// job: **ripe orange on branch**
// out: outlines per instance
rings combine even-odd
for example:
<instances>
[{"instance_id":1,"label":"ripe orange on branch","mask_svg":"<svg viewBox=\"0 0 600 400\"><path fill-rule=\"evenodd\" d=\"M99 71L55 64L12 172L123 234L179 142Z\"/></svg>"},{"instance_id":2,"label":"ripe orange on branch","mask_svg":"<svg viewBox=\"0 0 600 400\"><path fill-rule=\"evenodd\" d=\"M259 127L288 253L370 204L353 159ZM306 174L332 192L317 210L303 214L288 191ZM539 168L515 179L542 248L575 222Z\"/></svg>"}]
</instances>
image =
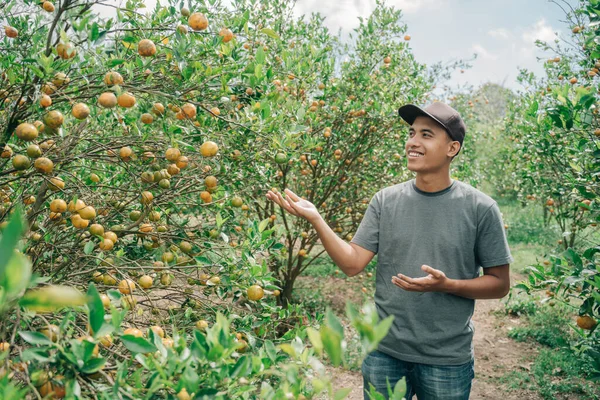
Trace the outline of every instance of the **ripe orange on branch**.
<instances>
[{"instance_id":1,"label":"ripe orange on branch","mask_svg":"<svg viewBox=\"0 0 600 400\"><path fill-rule=\"evenodd\" d=\"M153 41L152 41L148 39L142 39L138 44L138 52L140 55L144 57L148 57L153 56L156 52L156 47Z\"/></svg>"},{"instance_id":2,"label":"ripe orange on branch","mask_svg":"<svg viewBox=\"0 0 600 400\"><path fill-rule=\"evenodd\" d=\"M117 104L117 98L114 93L110 92L105 92L100 95L98 99L98 104L103 107L106 108L114 108Z\"/></svg>"},{"instance_id":3,"label":"ripe orange on branch","mask_svg":"<svg viewBox=\"0 0 600 400\"><path fill-rule=\"evenodd\" d=\"M208 26L208 21L205 15L201 13L197 12L192 14L191 14L188 19L188 24L194 31L205 30Z\"/></svg>"}]
</instances>

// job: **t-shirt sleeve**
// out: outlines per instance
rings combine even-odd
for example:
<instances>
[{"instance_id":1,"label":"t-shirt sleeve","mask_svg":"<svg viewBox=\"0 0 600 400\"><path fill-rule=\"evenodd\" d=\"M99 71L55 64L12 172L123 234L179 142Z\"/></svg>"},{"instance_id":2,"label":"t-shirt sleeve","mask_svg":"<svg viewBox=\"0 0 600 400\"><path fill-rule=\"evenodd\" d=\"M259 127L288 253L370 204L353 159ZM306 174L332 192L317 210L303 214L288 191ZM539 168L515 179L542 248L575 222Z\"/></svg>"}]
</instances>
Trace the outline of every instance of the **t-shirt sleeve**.
<instances>
[{"instance_id":1,"label":"t-shirt sleeve","mask_svg":"<svg viewBox=\"0 0 600 400\"><path fill-rule=\"evenodd\" d=\"M350 243L354 243L372 252L377 253L378 251L379 237L380 215L381 210L380 206L379 197L380 193L377 193L371 200L360 224Z\"/></svg>"},{"instance_id":2,"label":"t-shirt sleeve","mask_svg":"<svg viewBox=\"0 0 600 400\"><path fill-rule=\"evenodd\" d=\"M478 223L476 244L475 248L477 264L484 268L492 267L512 263L514 260L510 252L503 221L500 209L495 201L488 209L481 218Z\"/></svg>"}]
</instances>

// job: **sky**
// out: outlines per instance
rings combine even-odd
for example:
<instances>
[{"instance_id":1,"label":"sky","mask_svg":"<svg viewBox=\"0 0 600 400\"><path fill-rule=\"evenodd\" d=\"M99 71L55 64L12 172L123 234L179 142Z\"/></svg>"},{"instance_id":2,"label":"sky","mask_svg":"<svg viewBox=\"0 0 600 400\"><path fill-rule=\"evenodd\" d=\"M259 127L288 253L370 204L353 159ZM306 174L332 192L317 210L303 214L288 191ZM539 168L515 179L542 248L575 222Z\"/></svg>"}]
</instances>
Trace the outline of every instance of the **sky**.
<instances>
[{"instance_id":1,"label":"sky","mask_svg":"<svg viewBox=\"0 0 600 400\"><path fill-rule=\"evenodd\" d=\"M516 79L519 68L525 68L539 75L543 73L542 63L536 57L548 58L554 55L539 50L534 44L536 39L552 42L556 37L565 36L570 29L564 21L564 13L558 5L547 0L387 0L386 3L403 10L403 20L408 26L407 34L411 36L410 45L417 61L429 65L438 62L452 62L460 59L469 60L477 53L477 57L472 63L472 68L454 73L448 85L455 88L466 84L476 87L488 82L496 83L512 89L521 88ZM341 29L342 37L346 37L359 24L358 16L368 16L375 7L375 0L297 0L295 8L296 17L317 12L326 17L325 24L335 32ZM152 10L157 0L146 0L147 10Z\"/></svg>"},{"instance_id":2,"label":"sky","mask_svg":"<svg viewBox=\"0 0 600 400\"><path fill-rule=\"evenodd\" d=\"M519 68L525 68L539 75L543 73L542 63L535 57L550 58L550 53L540 51L535 45L536 39L553 42L557 35L566 35L570 30L564 20L564 13L557 5L546 0L387 0L387 4L403 10L403 20L408 26L407 32L411 37L410 44L417 61L430 65L437 62L448 62L462 59L467 60L478 54L471 67L463 73L456 71L448 84L453 87L470 84L476 87L487 82L497 83L512 89L521 88L516 79ZM297 0L296 15L319 12L326 17L325 24L331 29L349 32L358 25L357 16L368 15L375 6L375 0Z\"/></svg>"}]
</instances>

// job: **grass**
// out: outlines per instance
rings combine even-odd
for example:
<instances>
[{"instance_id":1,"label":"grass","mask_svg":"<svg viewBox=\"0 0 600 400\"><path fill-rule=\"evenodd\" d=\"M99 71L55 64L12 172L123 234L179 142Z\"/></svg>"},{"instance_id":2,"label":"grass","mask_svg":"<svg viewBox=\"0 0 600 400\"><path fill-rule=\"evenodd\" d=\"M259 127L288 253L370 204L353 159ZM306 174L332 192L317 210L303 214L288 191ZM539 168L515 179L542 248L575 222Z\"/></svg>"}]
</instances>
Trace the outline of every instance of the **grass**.
<instances>
[{"instance_id":1,"label":"grass","mask_svg":"<svg viewBox=\"0 0 600 400\"><path fill-rule=\"evenodd\" d=\"M535 358L530 371L511 371L498 380L510 390L524 389L537 391L543 399L577 398L586 399L600 399L600 387L587 379L592 373L592 360L588 357L577 354L569 347L574 338L574 334L570 327L576 314L576 308L559 303L549 302L541 303L539 298L524 295L520 294L509 301L504 312L508 314L523 318L524 323L520 326L512 329L509 333L509 337L517 341L533 341L540 344L539 353Z\"/></svg>"}]
</instances>

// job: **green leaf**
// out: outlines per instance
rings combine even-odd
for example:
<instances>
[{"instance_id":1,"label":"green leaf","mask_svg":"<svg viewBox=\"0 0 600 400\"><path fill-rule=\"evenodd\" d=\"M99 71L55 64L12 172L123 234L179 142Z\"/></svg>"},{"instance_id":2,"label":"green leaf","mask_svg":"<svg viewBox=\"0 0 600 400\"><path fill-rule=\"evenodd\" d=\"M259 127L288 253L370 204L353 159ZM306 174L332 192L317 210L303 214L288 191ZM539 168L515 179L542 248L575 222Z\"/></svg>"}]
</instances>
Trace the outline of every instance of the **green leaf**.
<instances>
[{"instance_id":1,"label":"green leaf","mask_svg":"<svg viewBox=\"0 0 600 400\"><path fill-rule=\"evenodd\" d=\"M259 46L255 56L256 63L261 65L265 63L265 59L266 57L264 50L262 46Z\"/></svg>"},{"instance_id":2,"label":"green leaf","mask_svg":"<svg viewBox=\"0 0 600 400\"><path fill-rule=\"evenodd\" d=\"M342 338L336 331L329 326L325 325L326 326L322 326L320 330L322 343L324 348L332 363L335 367L339 366L342 362L343 353L341 344Z\"/></svg>"},{"instance_id":3,"label":"green leaf","mask_svg":"<svg viewBox=\"0 0 600 400\"><path fill-rule=\"evenodd\" d=\"M323 349L323 343L320 336L319 332L315 329L309 326L306 330L308 336L310 341L318 355L322 355Z\"/></svg>"},{"instance_id":4,"label":"green leaf","mask_svg":"<svg viewBox=\"0 0 600 400\"><path fill-rule=\"evenodd\" d=\"M6 296L10 299L19 295L28 287L31 277L31 263L28 257L20 253L17 253L12 250L8 253L12 256L0 275L0 287L4 288Z\"/></svg>"},{"instance_id":5,"label":"green leaf","mask_svg":"<svg viewBox=\"0 0 600 400\"><path fill-rule=\"evenodd\" d=\"M90 241L88 241L84 247L84 253L87 255L91 254L95 246L94 242Z\"/></svg>"},{"instance_id":6,"label":"green leaf","mask_svg":"<svg viewBox=\"0 0 600 400\"><path fill-rule=\"evenodd\" d=\"M333 329L340 337L344 337L344 332L343 327L340 322L331 309L327 309L326 314L326 325Z\"/></svg>"},{"instance_id":7,"label":"green leaf","mask_svg":"<svg viewBox=\"0 0 600 400\"><path fill-rule=\"evenodd\" d=\"M334 400L340 400L345 399L352 390L352 388L344 388L337 390L334 394Z\"/></svg>"},{"instance_id":8,"label":"green leaf","mask_svg":"<svg viewBox=\"0 0 600 400\"><path fill-rule=\"evenodd\" d=\"M91 374L96 372L103 368L106 362L106 359L102 357L98 357L100 358L93 358L88 361L84 365L80 370L82 373L87 374Z\"/></svg>"},{"instance_id":9,"label":"green leaf","mask_svg":"<svg viewBox=\"0 0 600 400\"><path fill-rule=\"evenodd\" d=\"M51 285L26 292L19 302L20 305L27 308L32 311L41 312L47 312L56 311L65 307L72 307L82 305L86 303L86 299L84 295L75 288L68 286Z\"/></svg>"},{"instance_id":10,"label":"green leaf","mask_svg":"<svg viewBox=\"0 0 600 400\"><path fill-rule=\"evenodd\" d=\"M154 352L158 349L155 346L143 338L130 335L121 335L121 341L126 348L132 352L137 353L149 353Z\"/></svg>"},{"instance_id":11,"label":"green leaf","mask_svg":"<svg viewBox=\"0 0 600 400\"><path fill-rule=\"evenodd\" d=\"M107 65L109 68L113 68L118 65L122 64L126 61L122 59L113 59L108 61Z\"/></svg>"},{"instance_id":12,"label":"green leaf","mask_svg":"<svg viewBox=\"0 0 600 400\"><path fill-rule=\"evenodd\" d=\"M229 376L232 378L242 377L248 375L252 370L252 363L251 359L247 356L242 356L233 367L230 372Z\"/></svg>"},{"instance_id":13,"label":"green leaf","mask_svg":"<svg viewBox=\"0 0 600 400\"><path fill-rule=\"evenodd\" d=\"M22 339L31 344L36 345L53 345L53 342L40 332L30 331L20 331L18 332Z\"/></svg>"},{"instance_id":14,"label":"green leaf","mask_svg":"<svg viewBox=\"0 0 600 400\"><path fill-rule=\"evenodd\" d=\"M390 398L390 400L403 400L406 393L407 388L406 379L405 377L402 377L396 384L394 388L393 394Z\"/></svg>"},{"instance_id":15,"label":"green leaf","mask_svg":"<svg viewBox=\"0 0 600 400\"><path fill-rule=\"evenodd\" d=\"M394 319L394 315L390 315L383 320L375 327L374 332L375 334L373 338L373 342L372 345L377 346L377 345L387 334L392 324Z\"/></svg>"},{"instance_id":16,"label":"green leaf","mask_svg":"<svg viewBox=\"0 0 600 400\"><path fill-rule=\"evenodd\" d=\"M90 39L93 43L94 42L98 39L99 35L99 30L98 25L95 21L92 25L90 35Z\"/></svg>"},{"instance_id":17,"label":"green leaf","mask_svg":"<svg viewBox=\"0 0 600 400\"><path fill-rule=\"evenodd\" d=\"M259 223L259 232L263 232L266 227L270 221L270 219L268 218L263 220Z\"/></svg>"},{"instance_id":18,"label":"green leaf","mask_svg":"<svg viewBox=\"0 0 600 400\"><path fill-rule=\"evenodd\" d=\"M105 317L104 307L98 291L94 284L95 283L91 283L88 289L87 295L88 297L87 303L89 311L89 322L93 333L95 334L99 331L101 327L104 322L104 315Z\"/></svg>"},{"instance_id":19,"label":"green leaf","mask_svg":"<svg viewBox=\"0 0 600 400\"><path fill-rule=\"evenodd\" d=\"M260 30L260 32L265 34L270 37L274 39L279 39L279 35L273 29L269 28L264 28Z\"/></svg>"},{"instance_id":20,"label":"green leaf","mask_svg":"<svg viewBox=\"0 0 600 400\"><path fill-rule=\"evenodd\" d=\"M25 227L22 217L22 211L20 207L18 207L13 214L13 216L4 230L0 242L0 282L2 282L2 277L5 273L5 269L13 253L19 239L20 239Z\"/></svg>"}]
</instances>

